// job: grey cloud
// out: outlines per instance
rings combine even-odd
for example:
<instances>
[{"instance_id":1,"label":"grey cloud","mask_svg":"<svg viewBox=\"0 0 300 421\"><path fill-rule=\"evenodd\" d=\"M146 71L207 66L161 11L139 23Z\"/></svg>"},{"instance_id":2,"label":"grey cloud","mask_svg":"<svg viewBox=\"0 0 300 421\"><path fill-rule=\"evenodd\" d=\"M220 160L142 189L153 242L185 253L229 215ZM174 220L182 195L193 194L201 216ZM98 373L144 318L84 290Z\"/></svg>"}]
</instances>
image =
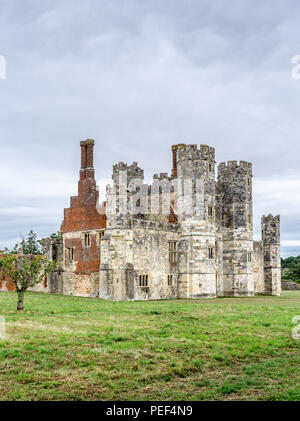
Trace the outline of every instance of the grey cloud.
<instances>
[{"instance_id":1,"label":"grey cloud","mask_svg":"<svg viewBox=\"0 0 300 421\"><path fill-rule=\"evenodd\" d=\"M0 194L0 246L14 241L19 229L24 233L32 227L43 236L59 229L63 207L68 206L69 197L76 189L79 165L79 140L91 137L96 139L96 173L99 180L110 179L112 164L120 160L139 161L149 179L156 172L169 170L171 165L170 145L178 142L205 143L215 147L218 161L240 159L253 161L257 190L255 194L255 236L259 237L260 214L272 212L282 214L282 237L284 241L299 239L299 200L297 188L300 146L298 139L300 82L291 78L291 57L299 52L299 20L300 4L295 0L257 2L255 8L251 0L214 1L144 0L88 0L84 2L72 0L25 0L0 1L0 53L7 58L7 81L0 81L0 136L2 160ZM291 252L300 254L300 248L294 247ZM20 214L23 208L31 209L29 213Z\"/></svg>"}]
</instances>

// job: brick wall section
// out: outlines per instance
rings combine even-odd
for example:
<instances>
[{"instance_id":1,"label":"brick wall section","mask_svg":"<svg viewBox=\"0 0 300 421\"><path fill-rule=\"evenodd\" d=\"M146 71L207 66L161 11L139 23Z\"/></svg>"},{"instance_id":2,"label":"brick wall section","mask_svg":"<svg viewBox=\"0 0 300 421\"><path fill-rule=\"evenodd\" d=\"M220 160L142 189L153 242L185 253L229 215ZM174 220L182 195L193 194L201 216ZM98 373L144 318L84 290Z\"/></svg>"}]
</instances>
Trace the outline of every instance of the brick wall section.
<instances>
[{"instance_id":1,"label":"brick wall section","mask_svg":"<svg viewBox=\"0 0 300 421\"><path fill-rule=\"evenodd\" d=\"M60 229L62 233L100 228L105 228L106 224L105 209L105 204L103 204L101 208L97 208L99 197L95 179L95 171L93 165L93 156L94 140L88 140L81 143L81 162L80 179L78 185L78 196L71 197L70 208L64 210L64 219ZM98 212L102 210L102 215Z\"/></svg>"},{"instance_id":2,"label":"brick wall section","mask_svg":"<svg viewBox=\"0 0 300 421\"><path fill-rule=\"evenodd\" d=\"M66 238L64 242L65 248L74 247L74 260L76 263L76 273L85 274L89 274L92 272L98 272L100 267L100 249L97 243L97 239L95 234L90 234L91 244L89 247L84 247L80 238Z\"/></svg>"},{"instance_id":3,"label":"brick wall section","mask_svg":"<svg viewBox=\"0 0 300 421\"><path fill-rule=\"evenodd\" d=\"M15 287L14 282L4 277L3 273L1 271L0 273L0 291L15 291Z\"/></svg>"},{"instance_id":4,"label":"brick wall section","mask_svg":"<svg viewBox=\"0 0 300 421\"><path fill-rule=\"evenodd\" d=\"M106 226L106 203L102 204L102 206L98 207L99 193L96 186L94 165L93 161L94 151L94 140L90 139L80 143L81 149L81 162L80 179L78 185L78 196L71 197L70 208L64 210L64 219L60 229L63 234L74 232L83 232L98 229L104 229ZM74 259L76 262L76 268L75 272L78 274L89 274L99 271L100 263L100 249L96 234L90 234L91 242L90 247L83 247L83 241L79 238L69 238L64 241L64 247L74 247Z\"/></svg>"}]
</instances>

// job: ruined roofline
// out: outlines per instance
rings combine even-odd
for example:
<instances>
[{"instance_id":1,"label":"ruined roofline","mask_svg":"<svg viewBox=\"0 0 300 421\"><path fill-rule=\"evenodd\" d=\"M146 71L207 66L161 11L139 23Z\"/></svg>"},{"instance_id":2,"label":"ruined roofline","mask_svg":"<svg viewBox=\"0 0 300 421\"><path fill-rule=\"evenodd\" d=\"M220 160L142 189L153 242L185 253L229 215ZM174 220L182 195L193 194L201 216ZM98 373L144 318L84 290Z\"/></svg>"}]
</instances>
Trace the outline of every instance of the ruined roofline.
<instances>
[{"instance_id":1,"label":"ruined roofline","mask_svg":"<svg viewBox=\"0 0 300 421\"><path fill-rule=\"evenodd\" d=\"M173 157L173 167L171 171L171 175L167 172L162 172L158 174L154 174L153 179L157 180L166 179L170 180L177 177L177 163L182 160L189 159L198 159L210 161L211 163L215 163L215 148L202 144L198 148L198 144L187 144L182 143L171 146ZM113 179L114 175L121 171L127 171L131 176L135 175L139 177L144 176L144 170L139 166L137 162L134 162L130 165L122 161L121 161L113 165Z\"/></svg>"},{"instance_id":2,"label":"ruined roofline","mask_svg":"<svg viewBox=\"0 0 300 421\"><path fill-rule=\"evenodd\" d=\"M202 143L199 147L199 149L197 144L180 144L176 145L172 145L173 157L176 153L177 161L188 159L192 160L195 159L208 160L212 162L215 162L215 148L211 147Z\"/></svg>"},{"instance_id":3,"label":"ruined roofline","mask_svg":"<svg viewBox=\"0 0 300 421\"><path fill-rule=\"evenodd\" d=\"M170 181L171 179L171 178L168 173L161 173L157 174L154 174L153 176L153 180L155 181L160 180L158 181L166 180Z\"/></svg>"},{"instance_id":4,"label":"ruined roofline","mask_svg":"<svg viewBox=\"0 0 300 421\"><path fill-rule=\"evenodd\" d=\"M144 176L144 170L140 167L139 167L137 162L133 162L130 166L122 161L120 161L120 162L114 165L113 166L113 174L112 178L121 171L127 172L128 175ZM169 180L169 181L173 178L171 177L170 177L168 172L161 172L160 174L156 173L152 176L153 181ZM146 185L148 184L143 184Z\"/></svg>"},{"instance_id":5,"label":"ruined roofline","mask_svg":"<svg viewBox=\"0 0 300 421\"><path fill-rule=\"evenodd\" d=\"M121 170L130 168L134 168L134 169L136 168L141 169L138 165L138 163L134 161L131 165L128 164L122 161L119 161L117 164L113 165L113 169L114 168Z\"/></svg>"},{"instance_id":6,"label":"ruined roofline","mask_svg":"<svg viewBox=\"0 0 300 421\"><path fill-rule=\"evenodd\" d=\"M144 179L144 171L143 169L139 167L137 162L133 162L130 166L122 161L120 161L120 162L114 165L113 166L113 170L112 179L114 180L116 176L118 176L120 172L126 172L126 175L130 177Z\"/></svg>"},{"instance_id":7,"label":"ruined roofline","mask_svg":"<svg viewBox=\"0 0 300 421\"><path fill-rule=\"evenodd\" d=\"M181 143L183 144L176 144L172 145L172 150L176 150L175 151L179 150L183 150L187 151L190 150L207 151L213 153L215 152L215 148L213 147L211 147L205 144L200 144L199 149L197 144L185 144Z\"/></svg>"},{"instance_id":8,"label":"ruined roofline","mask_svg":"<svg viewBox=\"0 0 300 421\"><path fill-rule=\"evenodd\" d=\"M228 175L230 172L240 170L244 172L248 175L252 175L252 163L246 161L240 160L242 161L230 160L232 161L222 162L218 165L218 175Z\"/></svg>"},{"instance_id":9,"label":"ruined roofline","mask_svg":"<svg viewBox=\"0 0 300 421\"><path fill-rule=\"evenodd\" d=\"M261 218L262 222L266 222L271 221L269 222L275 221L279 222L280 220L280 215L277 215L275 216L271 214L266 215L268 216L263 215Z\"/></svg>"}]
</instances>

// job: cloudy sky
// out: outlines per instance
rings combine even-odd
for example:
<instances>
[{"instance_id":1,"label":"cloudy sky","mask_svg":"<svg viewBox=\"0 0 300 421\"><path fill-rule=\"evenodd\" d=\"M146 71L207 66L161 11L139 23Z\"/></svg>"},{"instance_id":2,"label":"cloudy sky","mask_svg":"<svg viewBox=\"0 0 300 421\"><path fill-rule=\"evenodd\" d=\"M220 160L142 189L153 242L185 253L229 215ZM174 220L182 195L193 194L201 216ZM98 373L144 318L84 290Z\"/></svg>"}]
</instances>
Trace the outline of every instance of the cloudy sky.
<instances>
[{"instance_id":1,"label":"cloudy sky","mask_svg":"<svg viewBox=\"0 0 300 421\"><path fill-rule=\"evenodd\" d=\"M79 165L79 141L88 138L96 139L95 162L97 180L103 193L105 184L110 181L112 164L122 160L126 162L138 161L149 179L153 173L169 171L171 166L170 146L175 143L203 143L215 147L217 162L233 159L252 161L254 168L254 200L255 238L259 239L261 214L281 213L282 229L282 256L300 255L300 81L292 78L292 57L300 53L300 4L298 0L75 0L0 0L0 54L6 58L6 80L0 80L0 143L1 147L0 184L0 247L13 245L21 234L26 234L31 227L42 237L58 230L63 216L63 208L68 206L70 195L76 194Z\"/></svg>"}]
</instances>

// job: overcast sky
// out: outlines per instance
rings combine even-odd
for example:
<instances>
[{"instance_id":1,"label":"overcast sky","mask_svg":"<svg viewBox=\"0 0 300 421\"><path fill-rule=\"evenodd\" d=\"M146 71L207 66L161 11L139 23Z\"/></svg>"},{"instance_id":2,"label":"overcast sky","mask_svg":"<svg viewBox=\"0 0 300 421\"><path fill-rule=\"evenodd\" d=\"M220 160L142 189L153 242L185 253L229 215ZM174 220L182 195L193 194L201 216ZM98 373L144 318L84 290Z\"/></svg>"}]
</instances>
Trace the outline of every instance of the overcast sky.
<instances>
[{"instance_id":1,"label":"overcast sky","mask_svg":"<svg viewBox=\"0 0 300 421\"><path fill-rule=\"evenodd\" d=\"M254 170L254 202L255 238L259 239L261 214L280 214L282 226L282 256L300 255L300 81L291 77L292 57L300 53L300 2L296 0L123 0L0 0L0 54L6 58L6 80L0 80L0 142L1 146L0 187L0 247L14 245L21 233L26 234L32 228L42 237L58 230L63 217L63 208L68 207L70 195L76 194L80 159L79 141L88 138L96 139L95 159L96 175L102 192L111 178L112 165L121 160L128 162L137 161L145 171L146 178L152 177L153 173L170 171L171 161L170 146L175 143L207 144L216 148L216 158L218 162L234 159L252 161Z\"/></svg>"}]
</instances>

